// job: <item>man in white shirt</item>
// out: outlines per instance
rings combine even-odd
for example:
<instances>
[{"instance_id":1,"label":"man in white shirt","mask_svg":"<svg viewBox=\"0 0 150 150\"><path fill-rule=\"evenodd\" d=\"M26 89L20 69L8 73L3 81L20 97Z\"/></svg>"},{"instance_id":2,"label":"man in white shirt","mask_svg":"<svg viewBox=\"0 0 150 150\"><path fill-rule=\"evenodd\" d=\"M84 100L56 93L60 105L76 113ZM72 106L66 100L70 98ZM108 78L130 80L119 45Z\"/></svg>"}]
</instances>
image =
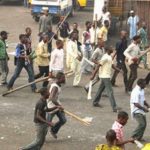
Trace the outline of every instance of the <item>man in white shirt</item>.
<instances>
[{"instance_id":1,"label":"man in white shirt","mask_svg":"<svg viewBox=\"0 0 150 150\"><path fill-rule=\"evenodd\" d=\"M64 57L63 42L61 40L57 40L56 42L56 46L57 48L52 51L51 56L51 57L49 65L49 74L50 76L54 76L59 72L64 72Z\"/></svg>"},{"instance_id":2,"label":"man in white shirt","mask_svg":"<svg viewBox=\"0 0 150 150\"><path fill-rule=\"evenodd\" d=\"M141 40L140 36L137 35L133 37L133 41L124 52L124 54L126 57L127 58L130 70L130 73L127 85L127 91L130 92L132 91L132 88L133 84L137 77L137 73L138 63L139 59L138 58L140 54L140 49L139 45L141 41Z\"/></svg>"},{"instance_id":3,"label":"man in white shirt","mask_svg":"<svg viewBox=\"0 0 150 150\"><path fill-rule=\"evenodd\" d=\"M137 84L133 90L132 91L130 99L131 115L132 115L134 119L135 118L138 123L138 124L137 128L133 131L132 136L134 138L138 140L141 140L144 134L144 132L146 128L146 117L145 113L149 111L148 108L150 108L149 104L145 101L144 89L146 85L146 83L144 79L139 79L137 82Z\"/></svg>"},{"instance_id":4,"label":"man in white shirt","mask_svg":"<svg viewBox=\"0 0 150 150\"><path fill-rule=\"evenodd\" d=\"M98 40L98 35L100 28L96 26L96 22L97 21L93 22L92 26L89 31L90 31L90 36L91 34L90 38L90 42L92 46L93 49L97 44L98 42L97 38Z\"/></svg>"},{"instance_id":5,"label":"man in white shirt","mask_svg":"<svg viewBox=\"0 0 150 150\"><path fill-rule=\"evenodd\" d=\"M127 24L129 25L129 29L130 35L129 36L131 40L135 35L137 35L138 24L139 22L139 17L135 15L134 11L132 9L130 12L130 17L128 19Z\"/></svg>"},{"instance_id":6,"label":"man in white shirt","mask_svg":"<svg viewBox=\"0 0 150 150\"><path fill-rule=\"evenodd\" d=\"M69 64L71 69L75 75L73 83L73 86L78 86L81 78L81 63L82 55L78 49L77 41L78 37L78 33L76 32L72 32L70 36L70 39L67 44L67 57L68 57L67 59L69 60Z\"/></svg>"},{"instance_id":7,"label":"man in white shirt","mask_svg":"<svg viewBox=\"0 0 150 150\"><path fill-rule=\"evenodd\" d=\"M95 76L99 69L99 78L101 79L101 83L95 97L93 101L93 106L96 107L100 107L99 102L101 98L101 96L105 88L106 88L106 91L110 101L113 111L113 112L117 112L118 108L115 100L112 87L111 82L111 71L112 67L117 70L119 69L117 68L113 65L113 63L111 55L113 51L111 47L107 47L105 48L106 54L104 54L99 63L99 64L94 72L92 78L91 76L91 80L93 80Z\"/></svg>"}]
</instances>

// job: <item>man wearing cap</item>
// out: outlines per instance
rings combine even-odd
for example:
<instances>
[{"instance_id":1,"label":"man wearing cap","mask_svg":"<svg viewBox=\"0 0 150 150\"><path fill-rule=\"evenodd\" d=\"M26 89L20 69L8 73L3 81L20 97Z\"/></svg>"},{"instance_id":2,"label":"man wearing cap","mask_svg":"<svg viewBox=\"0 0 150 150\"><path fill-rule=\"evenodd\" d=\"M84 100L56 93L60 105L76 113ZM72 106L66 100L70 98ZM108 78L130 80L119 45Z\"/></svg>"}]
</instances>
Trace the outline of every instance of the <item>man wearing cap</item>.
<instances>
[{"instance_id":1,"label":"man wearing cap","mask_svg":"<svg viewBox=\"0 0 150 150\"><path fill-rule=\"evenodd\" d=\"M135 15L134 11L132 9L130 12L130 17L128 19L127 23L129 26L129 34L130 32L129 36L131 40L137 33L137 28L139 21L139 17Z\"/></svg>"},{"instance_id":2,"label":"man wearing cap","mask_svg":"<svg viewBox=\"0 0 150 150\"><path fill-rule=\"evenodd\" d=\"M39 23L39 34L40 36L43 32L44 33L48 31L48 27L51 26L52 26L52 19L50 15L49 16L49 11L48 7L42 7L42 10L43 14L40 18Z\"/></svg>"},{"instance_id":3,"label":"man wearing cap","mask_svg":"<svg viewBox=\"0 0 150 150\"><path fill-rule=\"evenodd\" d=\"M2 31L0 34L1 38L0 39L0 68L1 82L0 84L2 85L6 85L7 83L7 77L9 69L8 68L8 59L9 59L6 49L6 45L5 40L6 40L8 36L7 37L8 33L6 31Z\"/></svg>"}]
</instances>

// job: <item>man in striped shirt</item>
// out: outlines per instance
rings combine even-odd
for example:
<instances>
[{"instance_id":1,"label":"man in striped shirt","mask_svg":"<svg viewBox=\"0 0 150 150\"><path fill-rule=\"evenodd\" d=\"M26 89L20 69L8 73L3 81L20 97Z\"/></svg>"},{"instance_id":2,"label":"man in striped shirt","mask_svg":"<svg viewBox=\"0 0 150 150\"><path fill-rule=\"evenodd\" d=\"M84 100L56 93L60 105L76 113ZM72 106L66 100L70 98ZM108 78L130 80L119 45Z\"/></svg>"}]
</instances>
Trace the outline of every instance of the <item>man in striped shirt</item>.
<instances>
[{"instance_id":1,"label":"man in striped shirt","mask_svg":"<svg viewBox=\"0 0 150 150\"><path fill-rule=\"evenodd\" d=\"M116 133L117 140L116 145L120 147L124 150L125 150L125 149L124 145L131 142L134 142L134 139L130 138L132 139L124 140L124 138L123 127L125 126L128 120L128 114L126 112L122 111L121 110L118 114L117 120L116 120L112 126L112 128Z\"/></svg>"}]
</instances>

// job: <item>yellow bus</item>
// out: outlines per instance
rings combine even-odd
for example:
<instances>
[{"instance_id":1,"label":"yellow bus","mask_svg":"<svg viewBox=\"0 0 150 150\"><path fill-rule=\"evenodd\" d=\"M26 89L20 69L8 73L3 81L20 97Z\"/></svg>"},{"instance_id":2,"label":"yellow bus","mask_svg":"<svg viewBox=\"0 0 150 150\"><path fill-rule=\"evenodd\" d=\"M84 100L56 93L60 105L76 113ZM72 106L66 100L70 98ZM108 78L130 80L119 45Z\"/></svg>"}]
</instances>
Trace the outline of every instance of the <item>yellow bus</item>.
<instances>
[{"instance_id":1,"label":"yellow bus","mask_svg":"<svg viewBox=\"0 0 150 150\"><path fill-rule=\"evenodd\" d=\"M94 0L76 0L76 4L78 9L83 9L85 7L93 7L94 5Z\"/></svg>"}]
</instances>

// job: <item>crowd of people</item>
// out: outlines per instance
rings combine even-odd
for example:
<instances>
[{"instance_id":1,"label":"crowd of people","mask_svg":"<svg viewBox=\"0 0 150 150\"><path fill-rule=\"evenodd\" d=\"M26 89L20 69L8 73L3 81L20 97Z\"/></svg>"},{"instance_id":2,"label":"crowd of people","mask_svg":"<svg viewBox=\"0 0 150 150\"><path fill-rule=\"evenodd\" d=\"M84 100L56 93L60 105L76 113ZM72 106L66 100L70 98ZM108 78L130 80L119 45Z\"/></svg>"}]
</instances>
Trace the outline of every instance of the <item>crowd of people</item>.
<instances>
[{"instance_id":1,"label":"crowd of people","mask_svg":"<svg viewBox=\"0 0 150 150\"><path fill-rule=\"evenodd\" d=\"M100 102L102 94L105 90L110 102L113 112L117 112L119 111L117 119L112 126L112 130L107 131L106 137L109 147L115 146L115 145L123 149L125 144L130 142L134 142L135 139L142 140L146 126L146 118L145 113L149 111L150 105L145 101L144 89L147 83L149 85L150 73L143 79L138 79L137 84L133 89L133 85L138 76L137 73L139 63L143 61L145 69L147 66L147 57L145 51L148 47L147 30L145 21L140 25L140 19L135 15L134 10L130 11L130 16L127 22L129 25L129 36L130 40L129 41L127 31L121 30L120 35L120 39L116 42L115 51L113 49L109 44L108 38L109 34L109 29L111 25L111 17L106 8L103 9L103 15L100 21L91 23L90 21L86 21L85 26L85 31L82 32L82 42L80 42L78 24L74 22L72 30L69 24L62 15L57 28L57 33L53 33L53 27L51 19L46 8L45 7L39 21L39 43L35 51L32 50L32 42L31 37L32 31L30 27L25 28L25 33L19 35L19 42L16 47L15 56L15 69L13 75L8 82L7 78L9 71L8 61L9 59L6 48L6 41L9 34L5 31L1 31L0 36L1 36L0 43L0 62L1 84L2 86L6 86L8 90L13 89L14 82L19 76L23 68L27 71L29 82L32 82L31 87L32 92L39 93L41 94L41 98L37 103L35 107L34 121L36 125L36 129L37 135L36 140L27 146L20 148L22 150L27 150L32 149L37 150L41 149L44 143L48 128L48 126L51 126L50 132L54 138L57 138L57 134L61 127L66 123L66 119L63 106L60 102L59 97L61 90L61 84L65 84L65 67L71 73L68 75L74 75L73 83L73 87L79 87L82 74L92 74L90 79L92 82L92 86L100 81L100 83L95 96L93 99L93 107L101 107ZM130 140L124 140L124 134L122 128L126 124L129 117L126 111L122 111L117 105L114 95L113 86L116 86L116 79L119 72L123 73L125 92L130 94L130 102L132 117L136 119L138 126L133 132ZM42 76L46 77L50 76L48 81L44 79L42 87L39 91L34 81ZM34 62L35 62L39 69L39 73L35 75L34 68ZM58 122L54 124L52 121L55 115L59 118ZM89 85L84 86L86 92L89 92ZM51 45L53 40L55 40L55 46ZM49 86L49 80L51 79L50 89ZM100 145L95 149L100 150ZM116 65L113 63L116 57ZM112 67L114 71L112 75ZM127 75L129 71L131 75Z\"/></svg>"}]
</instances>

